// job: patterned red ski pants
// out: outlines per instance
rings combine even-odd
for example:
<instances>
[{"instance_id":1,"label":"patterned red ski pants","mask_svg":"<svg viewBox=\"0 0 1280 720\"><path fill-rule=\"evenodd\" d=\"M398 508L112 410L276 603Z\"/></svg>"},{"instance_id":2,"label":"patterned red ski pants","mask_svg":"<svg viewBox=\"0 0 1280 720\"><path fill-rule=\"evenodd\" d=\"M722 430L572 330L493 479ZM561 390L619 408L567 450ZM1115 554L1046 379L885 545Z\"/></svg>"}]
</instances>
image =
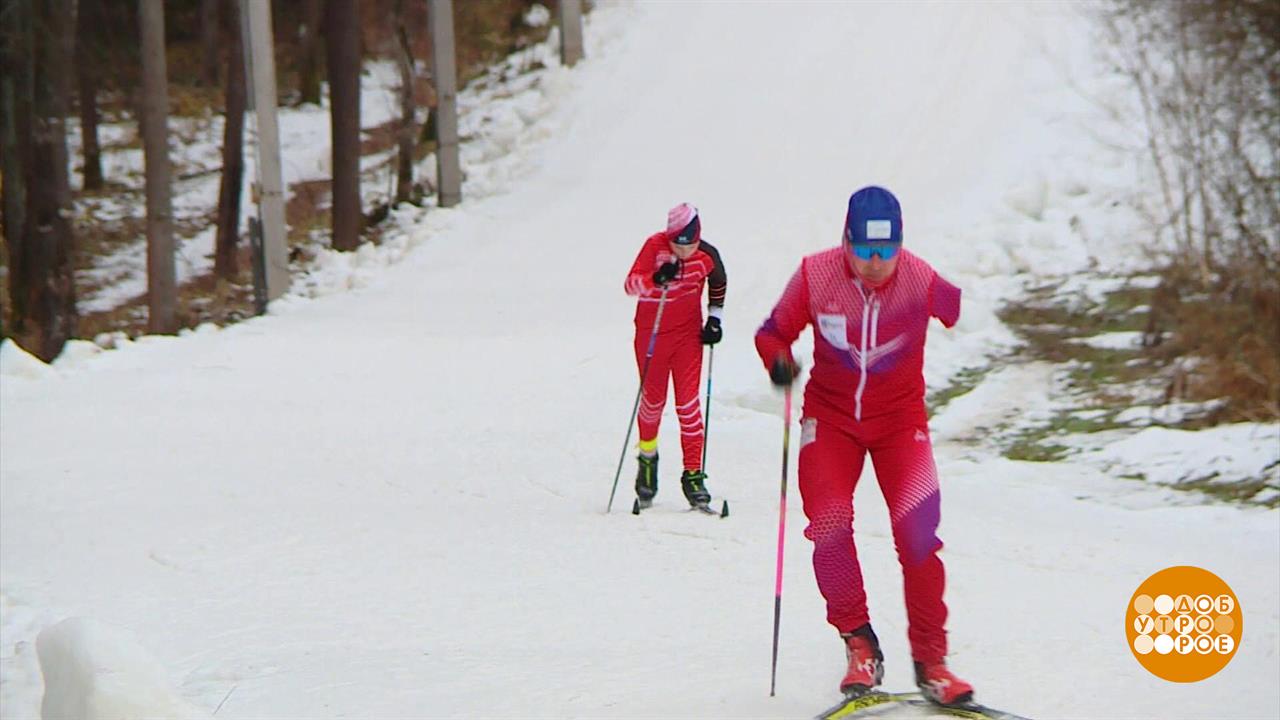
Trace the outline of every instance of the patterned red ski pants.
<instances>
[{"instance_id":1,"label":"patterned red ski pants","mask_svg":"<svg viewBox=\"0 0 1280 720\"><path fill-rule=\"evenodd\" d=\"M945 573L938 551L943 547L936 533L940 517L940 500L937 473L923 412L918 416L900 416L861 422L855 434L811 417L803 419L798 472L804 511L810 522L804 533L814 544L813 561L817 584L828 605L828 621L843 633L869 622L869 610L853 534L853 495L868 450L889 509L893 537L903 574L909 639L914 661L935 662L947 654L945 625L947 610L943 600Z\"/></svg>"},{"instance_id":2,"label":"patterned red ski pants","mask_svg":"<svg viewBox=\"0 0 1280 720\"><path fill-rule=\"evenodd\" d=\"M649 332L636 332L635 347L638 371L644 374L642 397L638 412L639 437L642 442L656 440L665 403L669 380L673 387L683 453L683 466L685 470L697 470L701 468L701 457L704 439L704 430L698 394L701 373L702 349L699 331L696 326L692 332L677 332L659 334L648 369L644 375L645 357L651 335Z\"/></svg>"}]
</instances>

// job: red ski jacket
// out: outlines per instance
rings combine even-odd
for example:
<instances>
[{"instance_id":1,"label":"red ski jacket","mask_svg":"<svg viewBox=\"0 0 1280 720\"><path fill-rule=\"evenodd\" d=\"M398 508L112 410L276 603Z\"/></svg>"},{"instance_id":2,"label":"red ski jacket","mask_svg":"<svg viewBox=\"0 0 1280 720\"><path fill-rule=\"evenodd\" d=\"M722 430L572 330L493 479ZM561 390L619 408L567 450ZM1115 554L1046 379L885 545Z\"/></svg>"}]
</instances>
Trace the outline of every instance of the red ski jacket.
<instances>
[{"instance_id":1,"label":"red ski jacket","mask_svg":"<svg viewBox=\"0 0 1280 720\"><path fill-rule=\"evenodd\" d=\"M861 283L849 265L844 247L837 247L805 257L769 317L758 330L755 340L759 355L768 369L779 354L791 359L791 347L807 324L814 326L814 361L805 393L804 414L852 430L860 421L904 411L924 421L924 391L923 363L927 326L931 317L936 317L947 327L953 326L959 318L961 290L940 276L926 261L903 249L895 272L884 285L873 290Z\"/></svg>"},{"instance_id":2,"label":"red ski jacket","mask_svg":"<svg viewBox=\"0 0 1280 720\"><path fill-rule=\"evenodd\" d=\"M658 232L646 239L625 280L624 287L626 294L639 297L634 318L637 333L652 333L662 288L655 285L651 276L666 262L675 262L680 266L676 278L667 285L667 294L658 335L695 332L701 329L703 318L700 301L705 283L709 285L708 308L710 314L719 316L724 304L727 282L725 269L717 249L704 240L690 257L680 262L672 252L667 232Z\"/></svg>"}]
</instances>

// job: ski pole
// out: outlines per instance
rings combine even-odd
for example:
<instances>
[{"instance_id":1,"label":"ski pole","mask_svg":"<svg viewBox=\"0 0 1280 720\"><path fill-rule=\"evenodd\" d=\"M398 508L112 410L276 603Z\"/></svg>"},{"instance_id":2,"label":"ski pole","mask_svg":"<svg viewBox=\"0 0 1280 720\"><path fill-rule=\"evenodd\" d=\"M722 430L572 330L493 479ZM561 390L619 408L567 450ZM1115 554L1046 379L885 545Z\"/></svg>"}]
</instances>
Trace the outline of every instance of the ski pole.
<instances>
[{"instance_id":1,"label":"ski pole","mask_svg":"<svg viewBox=\"0 0 1280 720\"><path fill-rule=\"evenodd\" d=\"M714 355L714 345L710 345L708 352L707 379L707 385L705 406L703 422L704 424L704 432L701 467L702 471L706 472L706 467L707 447L709 435L709 423L712 388L712 371Z\"/></svg>"},{"instance_id":2,"label":"ski pole","mask_svg":"<svg viewBox=\"0 0 1280 720\"><path fill-rule=\"evenodd\" d=\"M640 382L630 418L609 500L606 511L606 515L610 512L615 495L622 466L625 458L630 436L637 415L645 381L653 354L668 291L668 287L664 285L660 296L657 310L641 373Z\"/></svg>"},{"instance_id":3,"label":"ski pole","mask_svg":"<svg viewBox=\"0 0 1280 720\"><path fill-rule=\"evenodd\" d=\"M783 436L783 446L782 469L776 568L775 601L773 632L772 667L770 697L775 695L782 588L786 508L787 468L789 449L789 433L792 410L792 393L789 385L785 391L785 420Z\"/></svg>"}]
</instances>

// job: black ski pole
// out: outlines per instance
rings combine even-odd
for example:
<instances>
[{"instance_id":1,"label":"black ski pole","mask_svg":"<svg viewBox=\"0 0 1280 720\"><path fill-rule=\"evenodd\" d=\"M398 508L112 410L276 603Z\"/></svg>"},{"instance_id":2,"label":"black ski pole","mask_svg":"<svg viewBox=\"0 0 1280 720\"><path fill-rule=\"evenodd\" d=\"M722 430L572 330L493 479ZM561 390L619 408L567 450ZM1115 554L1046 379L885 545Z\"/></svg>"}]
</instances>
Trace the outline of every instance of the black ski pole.
<instances>
[{"instance_id":1,"label":"black ski pole","mask_svg":"<svg viewBox=\"0 0 1280 720\"><path fill-rule=\"evenodd\" d=\"M701 468L705 474L706 469L707 447L709 435L709 426L710 408L712 392L712 373L714 353L714 345L709 346L707 372L707 386L704 419L704 432ZM720 514L721 519L729 517L729 511L727 500L722 500L722 504Z\"/></svg>"},{"instance_id":2,"label":"black ski pole","mask_svg":"<svg viewBox=\"0 0 1280 720\"><path fill-rule=\"evenodd\" d=\"M707 377L707 384L706 397L703 422L704 424L704 434L702 454L701 469L705 473L706 469L707 447L709 436L709 424L712 389L712 373L714 354L714 345L710 345L708 352Z\"/></svg>"},{"instance_id":3,"label":"black ski pole","mask_svg":"<svg viewBox=\"0 0 1280 720\"><path fill-rule=\"evenodd\" d=\"M785 390L785 420L783 436L783 450L777 552L775 594L775 610L774 614L771 682L770 697L775 695L782 589L786 506L787 474L787 464L789 452L789 433L792 410L792 395L790 385Z\"/></svg>"},{"instance_id":4,"label":"black ski pole","mask_svg":"<svg viewBox=\"0 0 1280 720\"><path fill-rule=\"evenodd\" d=\"M610 513L625 456L629 444L629 440L635 421L649 367L653 354L668 291L668 287L664 285L659 299L659 303L640 378L640 385L638 389L630 418L609 500L605 514Z\"/></svg>"}]
</instances>

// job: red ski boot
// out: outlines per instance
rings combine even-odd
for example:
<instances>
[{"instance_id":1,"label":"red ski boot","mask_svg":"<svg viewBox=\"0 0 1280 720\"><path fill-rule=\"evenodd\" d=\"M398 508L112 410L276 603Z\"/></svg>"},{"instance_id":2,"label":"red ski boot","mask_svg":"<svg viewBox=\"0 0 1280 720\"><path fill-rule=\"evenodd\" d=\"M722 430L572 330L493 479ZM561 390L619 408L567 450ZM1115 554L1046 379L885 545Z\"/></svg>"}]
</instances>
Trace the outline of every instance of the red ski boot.
<instances>
[{"instance_id":1,"label":"red ski boot","mask_svg":"<svg viewBox=\"0 0 1280 720\"><path fill-rule=\"evenodd\" d=\"M848 670L840 685L841 692L848 696L853 697L867 693L881 683L884 674L883 657L878 644L878 640L869 623L849 633L842 633L841 637L845 640L848 663Z\"/></svg>"},{"instance_id":2,"label":"red ski boot","mask_svg":"<svg viewBox=\"0 0 1280 720\"><path fill-rule=\"evenodd\" d=\"M933 663L915 663L916 682L925 697L936 704L947 706L957 706L973 701L973 686L948 671L944 660Z\"/></svg>"}]
</instances>

